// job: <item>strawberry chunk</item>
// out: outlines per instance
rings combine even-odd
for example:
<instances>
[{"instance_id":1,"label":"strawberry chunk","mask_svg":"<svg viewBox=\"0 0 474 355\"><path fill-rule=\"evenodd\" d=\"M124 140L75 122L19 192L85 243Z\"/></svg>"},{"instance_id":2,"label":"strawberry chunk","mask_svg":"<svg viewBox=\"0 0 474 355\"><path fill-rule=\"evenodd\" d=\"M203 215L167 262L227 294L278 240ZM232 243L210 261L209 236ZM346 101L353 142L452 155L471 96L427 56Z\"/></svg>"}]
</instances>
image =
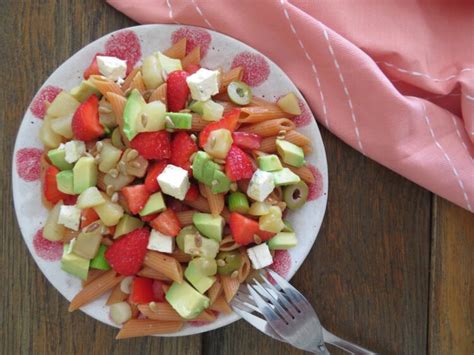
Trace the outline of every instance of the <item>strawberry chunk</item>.
<instances>
[{"instance_id":1,"label":"strawberry chunk","mask_svg":"<svg viewBox=\"0 0 474 355\"><path fill-rule=\"evenodd\" d=\"M242 245L247 245L255 242L254 237L256 235L263 241L271 239L275 234L269 232L260 230L258 222L250 218L244 216L236 212L230 214L229 220L229 224L231 231L233 237L236 243Z\"/></svg>"},{"instance_id":2,"label":"strawberry chunk","mask_svg":"<svg viewBox=\"0 0 474 355\"><path fill-rule=\"evenodd\" d=\"M185 71L181 70L177 70L169 74L167 80L167 100L168 110L171 112L178 112L185 108L190 90L186 81L186 78L190 75Z\"/></svg>"},{"instance_id":3,"label":"strawberry chunk","mask_svg":"<svg viewBox=\"0 0 474 355\"><path fill-rule=\"evenodd\" d=\"M171 164L181 167L189 172L191 165L190 158L193 153L197 152L198 148L196 144L188 133L184 132L178 132L174 137L171 143L171 158L170 160Z\"/></svg>"},{"instance_id":4,"label":"strawberry chunk","mask_svg":"<svg viewBox=\"0 0 474 355\"><path fill-rule=\"evenodd\" d=\"M56 176L60 171L59 169L54 166L48 166L44 174L43 187L43 191L45 199L51 203L55 204L62 200L66 199L70 196L58 190Z\"/></svg>"},{"instance_id":5,"label":"strawberry chunk","mask_svg":"<svg viewBox=\"0 0 474 355\"><path fill-rule=\"evenodd\" d=\"M150 195L144 184L136 185L123 187L121 191L126 201L129 211L133 214L138 214L144 207Z\"/></svg>"},{"instance_id":6,"label":"strawberry chunk","mask_svg":"<svg viewBox=\"0 0 474 355\"><path fill-rule=\"evenodd\" d=\"M83 210L82 209L81 218L81 226L80 224L81 229L84 228L94 222L100 218L93 208L87 208Z\"/></svg>"},{"instance_id":7,"label":"strawberry chunk","mask_svg":"<svg viewBox=\"0 0 474 355\"><path fill-rule=\"evenodd\" d=\"M177 236L180 230L181 230L181 226L179 220L176 215L176 214L173 210L168 208L163 212L156 218L150 222L150 225L159 232L169 236Z\"/></svg>"},{"instance_id":8,"label":"strawberry chunk","mask_svg":"<svg viewBox=\"0 0 474 355\"><path fill-rule=\"evenodd\" d=\"M259 150L261 142L262 138L258 135L253 133L241 132L233 132L232 134L233 142L239 147L243 149L255 150Z\"/></svg>"},{"instance_id":9,"label":"strawberry chunk","mask_svg":"<svg viewBox=\"0 0 474 355\"><path fill-rule=\"evenodd\" d=\"M163 171L168 164L168 161L164 160L166 161L161 161L157 162L150 166L144 182L145 186L150 193L154 193L155 192L160 191L160 187L157 181L157 178Z\"/></svg>"},{"instance_id":10,"label":"strawberry chunk","mask_svg":"<svg viewBox=\"0 0 474 355\"><path fill-rule=\"evenodd\" d=\"M105 257L111 267L118 273L127 276L135 275L141 269L147 250L147 248L150 232L147 228L140 228L142 229L137 229L127 234L114 242L107 250L105 254Z\"/></svg>"},{"instance_id":11,"label":"strawberry chunk","mask_svg":"<svg viewBox=\"0 0 474 355\"><path fill-rule=\"evenodd\" d=\"M132 282L130 298L129 299L131 303L136 304L143 304L151 302L155 300L153 288L153 280L149 278L135 276Z\"/></svg>"},{"instance_id":12,"label":"strawberry chunk","mask_svg":"<svg viewBox=\"0 0 474 355\"><path fill-rule=\"evenodd\" d=\"M151 214L146 216L140 216L140 219L145 222L149 222L156 218L157 216L158 218L159 213L153 213L155 214Z\"/></svg>"},{"instance_id":13,"label":"strawberry chunk","mask_svg":"<svg viewBox=\"0 0 474 355\"><path fill-rule=\"evenodd\" d=\"M99 103L98 97L94 94L85 101L79 106L73 116L72 123L72 130L75 138L79 140L88 141L95 139L99 137L104 134L104 127L100 124L99 117L98 107Z\"/></svg>"},{"instance_id":14,"label":"strawberry chunk","mask_svg":"<svg viewBox=\"0 0 474 355\"><path fill-rule=\"evenodd\" d=\"M200 194L198 186L195 184L191 184L185 196L184 201L188 202L192 202L197 200Z\"/></svg>"},{"instance_id":15,"label":"strawberry chunk","mask_svg":"<svg viewBox=\"0 0 474 355\"><path fill-rule=\"evenodd\" d=\"M137 135L130 143L132 148L137 150L141 156L142 156L146 159L169 159L171 155L170 146L170 140L169 133L165 131L157 131L155 132L144 132Z\"/></svg>"},{"instance_id":16,"label":"strawberry chunk","mask_svg":"<svg viewBox=\"0 0 474 355\"><path fill-rule=\"evenodd\" d=\"M223 116L223 118L218 121L212 123L207 125L201 132L199 136L199 143L201 147L204 147L208 139L211 132L218 129L227 129L232 132L236 129L238 123L238 119L240 115L240 109L234 108Z\"/></svg>"},{"instance_id":17,"label":"strawberry chunk","mask_svg":"<svg viewBox=\"0 0 474 355\"><path fill-rule=\"evenodd\" d=\"M165 302L165 292L163 286L167 285L162 281L158 280L153 280L153 284L152 286L154 298L156 302Z\"/></svg>"},{"instance_id":18,"label":"strawberry chunk","mask_svg":"<svg viewBox=\"0 0 474 355\"><path fill-rule=\"evenodd\" d=\"M85 70L83 75L86 80L92 75L99 75L101 74L97 63L97 56L101 56L105 54L99 53L97 53L92 60L92 61L88 68Z\"/></svg>"},{"instance_id":19,"label":"strawberry chunk","mask_svg":"<svg viewBox=\"0 0 474 355\"><path fill-rule=\"evenodd\" d=\"M228 153L226 160L225 168L225 172L231 181L237 181L243 179L247 179L251 178L255 170L255 168L249 156L236 145L232 145L232 146Z\"/></svg>"}]
</instances>

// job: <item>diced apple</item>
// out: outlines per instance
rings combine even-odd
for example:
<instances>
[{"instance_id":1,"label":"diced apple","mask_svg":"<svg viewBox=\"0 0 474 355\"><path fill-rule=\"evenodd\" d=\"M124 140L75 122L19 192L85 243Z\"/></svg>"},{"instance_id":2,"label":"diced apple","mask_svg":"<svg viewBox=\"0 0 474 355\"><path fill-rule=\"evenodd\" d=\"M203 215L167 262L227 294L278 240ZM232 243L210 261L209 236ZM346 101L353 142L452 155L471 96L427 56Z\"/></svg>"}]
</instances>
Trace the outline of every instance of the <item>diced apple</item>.
<instances>
[{"instance_id":1,"label":"diced apple","mask_svg":"<svg viewBox=\"0 0 474 355\"><path fill-rule=\"evenodd\" d=\"M110 140L105 140L101 142L102 144L102 148L99 154L99 163L98 167L99 171L106 173L111 169L115 167L120 159L122 154L122 151L111 144Z\"/></svg>"},{"instance_id":2,"label":"diced apple","mask_svg":"<svg viewBox=\"0 0 474 355\"><path fill-rule=\"evenodd\" d=\"M142 69L142 74L143 80L147 89L154 89L158 87L163 81L161 74L161 66L156 55L150 55L145 57L143 61Z\"/></svg>"},{"instance_id":3,"label":"diced apple","mask_svg":"<svg viewBox=\"0 0 474 355\"><path fill-rule=\"evenodd\" d=\"M63 239L66 229L63 224L58 224L58 220L61 207L63 204L62 202L58 202L51 210L49 214L43 229L43 237L48 240L53 241L59 241Z\"/></svg>"},{"instance_id":4,"label":"diced apple","mask_svg":"<svg viewBox=\"0 0 474 355\"><path fill-rule=\"evenodd\" d=\"M51 117L62 117L70 115L74 113L80 104L81 103L72 96L72 95L65 91L61 91L56 97L47 109L46 114Z\"/></svg>"},{"instance_id":5,"label":"diced apple","mask_svg":"<svg viewBox=\"0 0 474 355\"><path fill-rule=\"evenodd\" d=\"M90 187L83 191L79 196L77 202L77 207L84 209L97 206L101 204L106 202L99 190L94 186L95 187Z\"/></svg>"},{"instance_id":6,"label":"diced apple","mask_svg":"<svg viewBox=\"0 0 474 355\"><path fill-rule=\"evenodd\" d=\"M113 175L100 173L98 176L97 184L101 189L105 191L109 185L113 191L120 191L124 187L131 183L136 177L119 173L117 177L111 176Z\"/></svg>"},{"instance_id":7,"label":"diced apple","mask_svg":"<svg viewBox=\"0 0 474 355\"><path fill-rule=\"evenodd\" d=\"M233 142L232 136L230 131L226 129L218 129L211 132L207 141L203 149L210 155L216 158L221 159L226 159L227 154L230 149Z\"/></svg>"},{"instance_id":8,"label":"diced apple","mask_svg":"<svg viewBox=\"0 0 474 355\"><path fill-rule=\"evenodd\" d=\"M207 121L216 121L223 117L224 108L222 105L210 100L203 102L202 109L202 118Z\"/></svg>"},{"instance_id":9,"label":"diced apple","mask_svg":"<svg viewBox=\"0 0 474 355\"><path fill-rule=\"evenodd\" d=\"M56 118L51 120L51 128L55 133L60 135L64 137L64 138L71 139L73 138L72 123L72 119L73 115L72 114L70 115Z\"/></svg>"},{"instance_id":10,"label":"diced apple","mask_svg":"<svg viewBox=\"0 0 474 355\"><path fill-rule=\"evenodd\" d=\"M277 101L277 105L285 112L294 115L299 115L301 114L301 110L300 108L298 99L294 93L291 92L286 95L282 97Z\"/></svg>"},{"instance_id":11,"label":"diced apple","mask_svg":"<svg viewBox=\"0 0 474 355\"><path fill-rule=\"evenodd\" d=\"M106 194L102 193L102 196L105 200L105 202L101 204L94 207L95 212L99 215L100 220L104 223L105 226L113 226L117 224L122 216L123 216L124 212L123 208L117 203L112 202Z\"/></svg>"},{"instance_id":12,"label":"diced apple","mask_svg":"<svg viewBox=\"0 0 474 355\"><path fill-rule=\"evenodd\" d=\"M43 119L43 123L41 127L39 132L39 136L41 141L46 147L51 148L56 148L61 144L63 137L52 130L51 124L53 119L47 116Z\"/></svg>"},{"instance_id":13,"label":"diced apple","mask_svg":"<svg viewBox=\"0 0 474 355\"><path fill-rule=\"evenodd\" d=\"M165 129L165 120L166 106L160 101L153 101L143 106L143 108L136 122L136 128L137 132L152 132L161 130Z\"/></svg>"}]
</instances>

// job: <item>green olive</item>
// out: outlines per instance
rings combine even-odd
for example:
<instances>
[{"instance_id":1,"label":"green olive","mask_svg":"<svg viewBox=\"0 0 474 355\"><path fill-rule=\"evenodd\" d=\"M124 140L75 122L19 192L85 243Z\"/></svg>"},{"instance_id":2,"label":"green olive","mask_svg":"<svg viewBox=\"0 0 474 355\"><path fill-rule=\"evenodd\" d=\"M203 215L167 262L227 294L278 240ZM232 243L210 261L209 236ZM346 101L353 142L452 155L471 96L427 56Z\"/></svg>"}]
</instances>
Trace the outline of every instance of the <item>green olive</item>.
<instances>
[{"instance_id":1,"label":"green olive","mask_svg":"<svg viewBox=\"0 0 474 355\"><path fill-rule=\"evenodd\" d=\"M230 99L233 103L240 105L245 105L249 104L252 98L252 92L250 87L246 84L240 81L232 81L227 88L227 92Z\"/></svg>"},{"instance_id":2,"label":"green olive","mask_svg":"<svg viewBox=\"0 0 474 355\"><path fill-rule=\"evenodd\" d=\"M301 181L297 183L284 188L283 195L284 199L289 209L295 209L299 208L306 202L308 195L308 187L305 182Z\"/></svg>"},{"instance_id":3,"label":"green olive","mask_svg":"<svg viewBox=\"0 0 474 355\"><path fill-rule=\"evenodd\" d=\"M183 251L184 251L184 242L185 236L190 234L192 235L196 235L198 232L196 228L194 226L190 225L183 228L180 231L176 238L176 243L179 249Z\"/></svg>"},{"instance_id":4,"label":"green olive","mask_svg":"<svg viewBox=\"0 0 474 355\"><path fill-rule=\"evenodd\" d=\"M223 251L218 254L216 258L217 266L217 272L222 275L231 275L235 271L239 269L241 264L241 256L239 251Z\"/></svg>"}]
</instances>

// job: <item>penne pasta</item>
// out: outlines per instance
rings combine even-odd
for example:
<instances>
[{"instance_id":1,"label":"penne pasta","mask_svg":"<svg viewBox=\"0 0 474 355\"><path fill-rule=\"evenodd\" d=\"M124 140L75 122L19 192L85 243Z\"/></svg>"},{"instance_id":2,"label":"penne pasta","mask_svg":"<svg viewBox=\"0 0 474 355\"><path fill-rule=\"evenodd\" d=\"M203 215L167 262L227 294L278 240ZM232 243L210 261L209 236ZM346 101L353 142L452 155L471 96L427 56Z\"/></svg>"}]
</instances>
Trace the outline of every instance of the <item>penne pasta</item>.
<instances>
[{"instance_id":1,"label":"penne pasta","mask_svg":"<svg viewBox=\"0 0 474 355\"><path fill-rule=\"evenodd\" d=\"M229 236L226 236L221 240L219 250L222 251L228 251L235 250L240 248L240 245L237 244L233 238L232 235L227 235Z\"/></svg>"},{"instance_id":2,"label":"penne pasta","mask_svg":"<svg viewBox=\"0 0 474 355\"><path fill-rule=\"evenodd\" d=\"M221 281L226 302L230 302L236 294L240 286L240 283L238 277L233 277L229 276L221 275Z\"/></svg>"},{"instance_id":3,"label":"penne pasta","mask_svg":"<svg viewBox=\"0 0 474 355\"><path fill-rule=\"evenodd\" d=\"M83 288L71 301L69 308L69 312L75 311L85 304L89 303L103 294L112 288L119 283L126 276L119 275L118 276L114 270L109 270L92 281Z\"/></svg>"},{"instance_id":4,"label":"penne pasta","mask_svg":"<svg viewBox=\"0 0 474 355\"><path fill-rule=\"evenodd\" d=\"M195 113L192 113L192 122L191 131L198 132L196 131L200 131L210 123L209 121L205 121L201 116Z\"/></svg>"},{"instance_id":5,"label":"penne pasta","mask_svg":"<svg viewBox=\"0 0 474 355\"><path fill-rule=\"evenodd\" d=\"M301 147L308 145L308 146L311 145L311 140L307 137L301 133L295 130L292 130L285 133L285 140L286 140L292 143Z\"/></svg>"},{"instance_id":6,"label":"penne pasta","mask_svg":"<svg viewBox=\"0 0 474 355\"><path fill-rule=\"evenodd\" d=\"M201 60L200 55L200 46L198 45L181 60L182 66L185 70L191 64L195 65L199 65Z\"/></svg>"},{"instance_id":7,"label":"penne pasta","mask_svg":"<svg viewBox=\"0 0 474 355\"><path fill-rule=\"evenodd\" d=\"M224 114L225 114L229 112L233 109L239 106L234 105L232 102L228 101L215 101L219 104L224 107Z\"/></svg>"},{"instance_id":8,"label":"penne pasta","mask_svg":"<svg viewBox=\"0 0 474 355\"><path fill-rule=\"evenodd\" d=\"M160 101L166 105L167 103L167 84L165 83L163 83L154 90L151 94L149 98L149 102L156 101Z\"/></svg>"},{"instance_id":9,"label":"penne pasta","mask_svg":"<svg viewBox=\"0 0 474 355\"><path fill-rule=\"evenodd\" d=\"M143 96L147 89L144 83L141 71L138 71L135 76L132 80L128 89L126 90L131 91L137 89L140 93Z\"/></svg>"},{"instance_id":10,"label":"penne pasta","mask_svg":"<svg viewBox=\"0 0 474 355\"><path fill-rule=\"evenodd\" d=\"M148 304L137 305L140 312L148 318L153 320L170 321L185 321L172 307L171 305L165 302L152 302ZM212 322L217 318L212 312L204 311L195 318L191 320L195 321Z\"/></svg>"},{"instance_id":11,"label":"penne pasta","mask_svg":"<svg viewBox=\"0 0 474 355\"><path fill-rule=\"evenodd\" d=\"M204 197L200 196L194 201L184 201L185 204L201 212L209 213L211 211L208 202Z\"/></svg>"},{"instance_id":12,"label":"penne pasta","mask_svg":"<svg viewBox=\"0 0 474 355\"><path fill-rule=\"evenodd\" d=\"M209 297L210 301L210 305L211 305L215 302L217 298L221 296L223 292L223 290L221 282L220 282L218 278L207 292L207 296Z\"/></svg>"},{"instance_id":13,"label":"penne pasta","mask_svg":"<svg viewBox=\"0 0 474 355\"><path fill-rule=\"evenodd\" d=\"M139 316L140 312L136 304L131 303L130 300L127 300L127 302L129 305L131 309L132 314L131 317L132 319L136 319Z\"/></svg>"},{"instance_id":14,"label":"penne pasta","mask_svg":"<svg viewBox=\"0 0 474 355\"><path fill-rule=\"evenodd\" d=\"M275 153L276 151L276 145L275 143L277 138L278 137L275 136L271 137L267 137L262 140L261 143L259 150L262 152L267 153ZM306 145L302 147L302 148L305 154L308 154L312 152L312 149L310 145ZM293 138L293 135L290 135L290 138Z\"/></svg>"},{"instance_id":15,"label":"penne pasta","mask_svg":"<svg viewBox=\"0 0 474 355\"><path fill-rule=\"evenodd\" d=\"M149 267L145 267L137 273L140 276L149 278L162 281L167 281L167 282L171 281L171 279L160 272L156 270Z\"/></svg>"},{"instance_id":16,"label":"penne pasta","mask_svg":"<svg viewBox=\"0 0 474 355\"><path fill-rule=\"evenodd\" d=\"M126 98L122 96L112 92L109 92L105 94L105 95L111 106L112 111L116 119L118 125L122 128L123 128L123 113L126 103Z\"/></svg>"},{"instance_id":17,"label":"penne pasta","mask_svg":"<svg viewBox=\"0 0 474 355\"><path fill-rule=\"evenodd\" d=\"M89 80L90 80L95 87L103 94L101 95L105 95L109 92L112 92L118 95L119 95L123 96L123 92L119 85L116 83L102 76L98 75L92 75Z\"/></svg>"},{"instance_id":18,"label":"penne pasta","mask_svg":"<svg viewBox=\"0 0 474 355\"><path fill-rule=\"evenodd\" d=\"M312 172L307 166L303 166L298 168L285 164L283 164L284 166L288 168L297 175L305 182L309 184L311 184L315 182L315 180L314 176Z\"/></svg>"},{"instance_id":19,"label":"penne pasta","mask_svg":"<svg viewBox=\"0 0 474 355\"><path fill-rule=\"evenodd\" d=\"M206 193L207 199L211 213L211 214L216 215L220 215L223 210L225 206L225 201L224 194L220 193L221 194L216 194L212 193L211 189L208 185L203 185Z\"/></svg>"},{"instance_id":20,"label":"penne pasta","mask_svg":"<svg viewBox=\"0 0 474 355\"><path fill-rule=\"evenodd\" d=\"M125 301L128 297L129 295L121 290L121 283L118 283L112 290L112 291L106 303L107 305L111 305L117 303Z\"/></svg>"},{"instance_id":21,"label":"penne pasta","mask_svg":"<svg viewBox=\"0 0 474 355\"><path fill-rule=\"evenodd\" d=\"M146 336L156 334L171 333L176 332L181 329L183 325L183 321L166 322L147 319L132 319L125 323L117 335L115 339L122 339L134 337Z\"/></svg>"},{"instance_id":22,"label":"penne pasta","mask_svg":"<svg viewBox=\"0 0 474 355\"><path fill-rule=\"evenodd\" d=\"M132 82L132 81L136 75L140 70L140 67L136 67L128 74L123 83L121 87L123 92L126 92L130 86Z\"/></svg>"},{"instance_id":23,"label":"penne pasta","mask_svg":"<svg viewBox=\"0 0 474 355\"><path fill-rule=\"evenodd\" d=\"M179 41L163 52L163 54L171 58L177 59L181 59L180 60L184 58L186 54L186 47L187 41L185 37L184 37L179 40Z\"/></svg>"},{"instance_id":24,"label":"penne pasta","mask_svg":"<svg viewBox=\"0 0 474 355\"><path fill-rule=\"evenodd\" d=\"M198 211L192 210L188 210L186 211L181 211L176 213L176 214L181 226L185 226L192 225L193 223L193 215Z\"/></svg>"},{"instance_id":25,"label":"penne pasta","mask_svg":"<svg viewBox=\"0 0 474 355\"><path fill-rule=\"evenodd\" d=\"M82 287L84 287L86 286L96 279L108 271L104 270L92 269L90 269L88 273L88 275L87 279L82 281Z\"/></svg>"},{"instance_id":26,"label":"penne pasta","mask_svg":"<svg viewBox=\"0 0 474 355\"><path fill-rule=\"evenodd\" d=\"M181 283L183 280L183 271L181 266L179 262L174 258L170 256L161 253L149 251L146 255L144 261L144 265L159 271L172 280Z\"/></svg>"},{"instance_id":27,"label":"penne pasta","mask_svg":"<svg viewBox=\"0 0 474 355\"><path fill-rule=\"evenodd\" d=\"M174 258L179 262L181 263L185 263L189 262L192 258L191 255L184 253L185 252L179 249L175 249L175 251L170 255Z\"/></svg>"},{"instance_id":28,"label":"penne pasta","mask_svg":"<svg viewBox=\"0 0 474 355\"><path fill-rule=\"evenodd\" d=\"M222 74L222 78L220 87L219 92L221 93L225 92L230 82L235 81L242 81L242 76L243 78L244 71L243 67L239 66L239 67L232 68L232 69Z\"/></svg>"},{"instance_id":29,"label":"penne pasta","mask_svg":"<svg viewBox=\"0 0 474 355\"><path fill-rule=\"evenodd\" d=\"M217 298L213 304L211 305L209 309L213 311L218 311L216 312L222 313L227 315L232 313L232 310L228 303L223 295L221 295L221 296Z\"/></svg>"},{"instance_id":30,"label":"penne pasta","mask_svg":"<svg viewBox=\"0 0 474 355\"><path fill-rule=\"evenodd\" d=\"M240 267L238 271L238 277L239 283L243 283L247 278L250 272L251 268L251 264L248 256L244 248L243 247L240 251L241 257L241 263Z\"/></svg>"},{"instance_id":31,"label":"penne pasta","mask_svg":"<svg viewBox=\"0 0 474 355\"><path fill-rule=\"evenodd\" d=\"M277 118L284 118L289 115L282 111L278 107L268 106L249 106L247 107L242 107L239 122L244 123L257 123Z\"/></svg>"},{"instance_id":32,"label":"penne pasta","mask_svg":"<svg viewBox=\"0 0 474 355\"><path fill-rule=\"evenodd\" d=\"M264 121L239 128L239 131L243 132L259 134L262 137L269 137L278 135L280 131L287 131L291 130L295 128L295 124L290 119L284 118L280 118L276 119L272 119L267 121ZM260 146L260 150L262 150Z\"/></svg>"}]
</instances>

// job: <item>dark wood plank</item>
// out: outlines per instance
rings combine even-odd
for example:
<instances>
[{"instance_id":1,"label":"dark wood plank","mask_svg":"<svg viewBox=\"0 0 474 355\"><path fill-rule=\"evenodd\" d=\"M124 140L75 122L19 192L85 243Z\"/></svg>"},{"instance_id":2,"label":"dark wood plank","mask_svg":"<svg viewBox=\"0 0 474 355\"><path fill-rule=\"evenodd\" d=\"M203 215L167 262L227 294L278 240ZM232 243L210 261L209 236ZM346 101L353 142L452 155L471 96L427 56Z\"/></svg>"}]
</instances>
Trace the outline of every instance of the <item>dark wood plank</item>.
<instances>
[{"instance_id":1,"label":"dark wood plank","mask_svg":"<svg viewBox=\"0 0 474 355\"><path fill-rule=\"evenodd\" d=\"M429 319L429 354L474 354L474 218L473 214L441 198L436 197L434 201L433 216L433 230L431 252L431 274L430 291L431 297Z\"/></svg>"},{"instance_id":2,"label":"dark wood plank","mask_svg":"<svg viewBox=\"0 0 474 355\"><path fill-rule=\"evenodd\" d=\"M4 159L0 165L1 182L0 197L2 203L1 216L2 220L0 238L1 243L0 260L2 267L0 279L3 289L0 295L1 304L0 353L5 354L128 354L133 353L182 354L200 354L201 336L181 338L147 338L121 341L115 341L116 330L102 324L79 312L71 314L67 312L68 303L45 279L33 261L23 243L14 215L11 190L11 156L16 133L23 114L37 89L56 67L86 44L109 32L135 23L101 1L68 1L45 0L41 1L2 1L0 40L1 46L0 81L6 83L0 92L0 105L3 114L0 122L1 152Z\"/></svg>"},{"instance_id":3,"label":"dark wood plank","mask_svg":"<svg viewBox=\"0 0 474 355\"><path fill-rule=\"evenodd\" d=\"M315 246L300 270L293 279L293 283L312 301L322 322L329 330L342 337L384 354L426 354L428 295L430 224L430 193L357 153L324 129L323 136L328 155L330 184L328 210ZM241 322L204 335L203 354L231 354L254 353L258 350L258 354L298 354L303 353L256 333L250 326ZM334 354L343 354L335 349Z\"/></svg>"}]
</instances>

